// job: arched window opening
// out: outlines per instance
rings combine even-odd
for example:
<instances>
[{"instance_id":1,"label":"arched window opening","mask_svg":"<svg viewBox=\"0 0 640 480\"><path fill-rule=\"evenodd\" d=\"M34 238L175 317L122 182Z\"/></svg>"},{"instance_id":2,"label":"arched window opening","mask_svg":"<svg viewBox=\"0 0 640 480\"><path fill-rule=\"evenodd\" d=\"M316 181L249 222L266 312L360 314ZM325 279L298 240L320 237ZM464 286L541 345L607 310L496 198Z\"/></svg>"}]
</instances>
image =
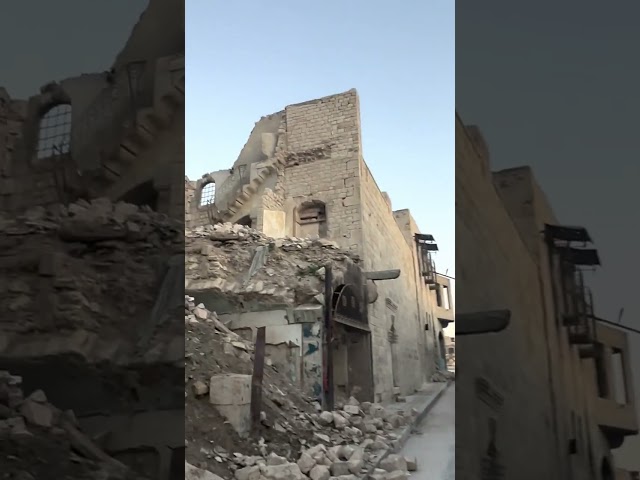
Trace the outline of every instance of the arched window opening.
<instances>
[{"instance_id":1,"label":"arched window opening","mask_svg":"<svg viewBox=\"0 0 640 480\"><path fill-rule=\"evenodd\" d=\"M302 204L296 211L296 221L297 227L296 236L305 237L317 236L321 238L327 238L326 208L324 203L317 201L310 202Z\"/></svg>"},{"instance_id":2,"label":"arched window opening","mask_svg":"<svg viewBox=\"0 0 640 480\"><path fill-rule=\"evenodd\" d=\"M70 104L61 104L55 106L47 111L40 120L39 129L37 151L37 158L42 159L61 155L68 154L70 150L72 113L72 108Z\"/></svg>"},{"instance_id":3,"label":"arched window opening","mask_svg":"<svg viewBox=\"0 0 640 480\"><path fill-rule=\"evenodd\" d=\"M206 184L202 187L200 201L200 206L206 206L214 204L215 200L215 182L211 182Z\"/></svg>"}]
</instances>

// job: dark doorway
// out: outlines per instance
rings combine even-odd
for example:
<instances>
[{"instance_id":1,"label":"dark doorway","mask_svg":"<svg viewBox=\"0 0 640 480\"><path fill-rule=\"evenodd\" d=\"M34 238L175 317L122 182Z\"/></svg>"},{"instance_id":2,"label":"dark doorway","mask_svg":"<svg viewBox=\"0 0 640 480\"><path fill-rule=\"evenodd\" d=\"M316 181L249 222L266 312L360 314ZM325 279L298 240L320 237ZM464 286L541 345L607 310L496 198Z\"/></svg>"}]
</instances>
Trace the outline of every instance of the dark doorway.
<instances>
[{"instance_id":1,"label":"dark doorway","mask_svg":"<svg viewBox=\"0 0 640 480\"><path fill-rule=\"evenodd\" d=\"M157 211L158 201L158 193L154 186L152 181L148 181L137 186L130 190L119 199L121 201L140 206L149 206L152 210Z\"/></svg>"},{"instance_id":2,"label":"dark doorway","mask_svg":"<svg viewBox=\"0 0 640 480\"><path fill-rule=\"evenodd\" d=\"M614 480L614 477L612 468L608 460L606 458L602 460L601 469L601 479L604 480Z\"/></svg>"},{"instance_id":3,"label":"dark doorway","mask_svg":"<svg viewBox=\"0 0 640 480\"><path fill-rule=\"evenodd\" d=\"M184 478L185 449L185 447L180 447L172 449L170 471L169 480L183 480Z\"/></svg>"},{"instance_id":4,"label":"dark doorway","mask_svg":"<svg viewBox=\"0 0 640 480\"><path fill-rule=\"evenodd\" d=\"M250 216L248 215L246 215L234 223L241 225L251 228L252 228L252 221Z\"/></svg>"},{"instance_id":5,"label":"dark doorway","mask_svg":"<svg viewBox=\"0 0 640 480\"><path fill-rule=\"evenodd\" d=\"M438 339L439 349L439 353L440 353L439 357L441 361L441 365L440 366L442 370L446 370L446 350L443 333L439 331Z\"/></svg>"}]
</instances>

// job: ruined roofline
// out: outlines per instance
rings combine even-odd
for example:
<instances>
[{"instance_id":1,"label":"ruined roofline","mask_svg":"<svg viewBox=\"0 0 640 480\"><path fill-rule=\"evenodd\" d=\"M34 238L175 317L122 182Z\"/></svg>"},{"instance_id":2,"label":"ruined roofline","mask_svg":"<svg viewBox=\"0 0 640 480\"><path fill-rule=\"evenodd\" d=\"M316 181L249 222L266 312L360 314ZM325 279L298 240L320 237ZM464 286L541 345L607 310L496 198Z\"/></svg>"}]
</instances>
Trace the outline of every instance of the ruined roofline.
<instances>
[{"instance_id":1,"label":"ruined roofline","mask_svg":"<svg viewBox=\"0 0 640 480\"><path fill-rule=\"evenodd\" d=\"M487 155L489 154L488 149L488 145L483 134L481 130L477 125L465 124L465 123L460 116L456 110L455 116L456 118L456 123L460 125L465 134L466 138L471 145L474 151L479 158L483 158L484 154L482 151L484 146ZM488 169L490 169L490 160L488 157L486 160ZM475 131L477 135L475 139L471 133L471 129ZM479 139L483 143L479 145Z\"/></svg>"},{"instance_id":2,"label":"ruined roofline","mask_svg":"<svg viewBox=\"0 0 640 480\"><path fill-rule=\"evenodd\" d=\"M501 175L506 175L510 173L521 173L526 175L532 190L532 197L537 198L539 202L547 211L550 215L550 221L556 223L559 221L557 217L556 212L548 197L546 192L537 180L534 169L528 165L524 165L522 166L514 167L492 172L492 178L495 180L500 180Z\"/></svg>"},{"instance_id":3,"label":"ruined roofline","mask_svg":"<svg viewBox=\"0 0 640 480\"><path fill-rule=\"evenodd\" d=\"M338 97L344 96L348 94L354 94L358 96L357 90L354 87L348 90L340 93L333 94L319 98L314 99L298 103L287 105L286 108L303 106L312 104L326 100L332 99Z\"/></svg>"}]
</instances>

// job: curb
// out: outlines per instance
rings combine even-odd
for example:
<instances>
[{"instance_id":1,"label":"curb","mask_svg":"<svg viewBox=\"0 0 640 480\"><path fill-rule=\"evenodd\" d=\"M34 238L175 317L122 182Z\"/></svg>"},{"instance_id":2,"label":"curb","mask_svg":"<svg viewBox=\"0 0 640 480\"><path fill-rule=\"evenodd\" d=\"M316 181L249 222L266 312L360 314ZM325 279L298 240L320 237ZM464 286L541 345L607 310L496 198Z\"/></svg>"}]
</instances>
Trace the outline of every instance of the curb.
<instances>
[{"instance_id":1,"label":"curb","mask_svg":"<svg viewBox=\"0 0 640 480\"><path fill-rule=\"evenodd\" d=\"M451 385L455 381L449 380L446 384L429 402L422 411L418 413L418 414L412 422L404 427L399 439L388 449L383 452L372 467L368 470L365 478L369 478L372 473L388 455L395 453L402 449L411 435L414 427L422 422L445 392Z\"/></svg>"}]
</instances>

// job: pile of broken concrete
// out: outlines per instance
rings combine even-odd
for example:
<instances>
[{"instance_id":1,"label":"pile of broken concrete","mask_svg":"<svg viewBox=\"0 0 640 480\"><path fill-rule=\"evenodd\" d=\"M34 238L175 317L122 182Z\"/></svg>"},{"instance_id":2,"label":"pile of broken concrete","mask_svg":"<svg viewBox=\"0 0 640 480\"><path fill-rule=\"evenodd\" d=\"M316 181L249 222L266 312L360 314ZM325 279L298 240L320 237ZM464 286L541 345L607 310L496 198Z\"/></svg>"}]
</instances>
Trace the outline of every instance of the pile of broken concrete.
<instances>
[{"instance_id":1,"label":"pile of broken concrete","mask_svg":"<svg viewBox=\"0 0 640 480\"><path fill-rule=\"evenodd\" d=\"M20 215L0 216L0 294L4 298L0 305L0 330L17 335L40 333L67 334L77 331L99 333L101 337L135 335L131 318L148 318L155 301L159 282L171 257L184 254L183 224L148 209L123 202L113 203L107 199L95 199L90 201L80 200L67 206L34 207ZM176 323L177 328L182 328L178 309Z\"/></svg>"},{"instance_id":2,"label":"pile of broken concrete","mask_svg":"<svg viewBox=\"0 0 640 480\"><path fill-rule=\"evenodd\" d=\"M417 411L399 412L385 409L382 405L359 401L352 397L334 411L323 411L316 399L306 397L266 360L263 384L261 422L246 432L236 431L238 413L219 406L221 377L250 376L253 370L254 348L252 342L237 335L219 320L216 314L187 296L185 300L186 360L185 370L186 394L186 457L192 471L198 468L225 479L250 480L266 479L281 480L310 478L316 480L334 478L348 479L365 478L368 474L379 480L405 478L408 472L416 468L416 461L391 454L399 445L400 436L399 429L413 422ZM246 407L243 415L249 415Z\"/></svg>"},{"instance_id":3,"label":"pile of broken concrete","mask_svg":"<svg viewBox=\"0 0 640 480\"><path fill-rule=\"evenodd\" d=\"M21 387L22 379L5 371L0 371L0 453L0 471L4 478L12 478L24 480L57 479L64 480L69 479L88 480L100 478L106 480L144 480L122 464L106 454L86 436L80 431L72 411L62 412L48 402L45 393L40 390L34 391L25 399Z\"/></svg>"},{"instance_id":4,"label":"pile of broken concrete","mask_svg":"<svg viewBox=\"0 0 640 480\"><path fill-rule=\"evenodd\" d=\"M324 289L324 266L330 263L336 276L345 271L350 262L356 263L360 261L357 256L341 250L334 242L326 239L289 237L273 239L256 230L237 224L226 223L199 227L185 232L186 240L186 291L218 291L234 297L260 298L262 303L299 304L320 303L324 301L321 293Z\"/></svg>"}]
</instances>

